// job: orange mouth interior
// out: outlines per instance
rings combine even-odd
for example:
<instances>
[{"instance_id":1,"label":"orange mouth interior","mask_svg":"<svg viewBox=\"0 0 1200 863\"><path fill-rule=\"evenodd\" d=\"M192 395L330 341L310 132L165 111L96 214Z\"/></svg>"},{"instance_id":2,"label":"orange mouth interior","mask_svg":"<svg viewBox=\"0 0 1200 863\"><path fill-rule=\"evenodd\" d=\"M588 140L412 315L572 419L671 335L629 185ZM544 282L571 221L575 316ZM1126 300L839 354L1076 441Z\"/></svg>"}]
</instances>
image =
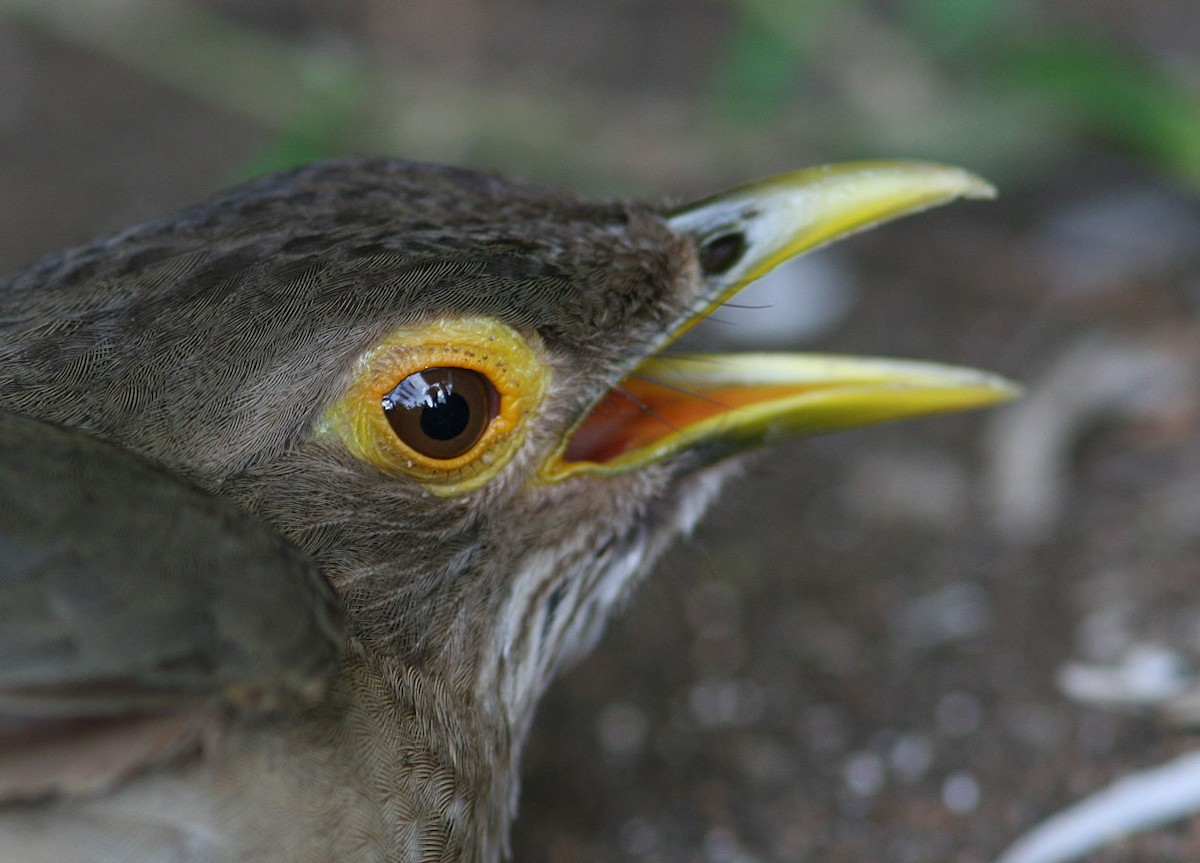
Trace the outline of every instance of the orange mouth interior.
<instances>
[{"instance_id":1,"label":"orange mouth interior","mask_svg":"<svg viewBox=\"0 0 1200 863\"><path fill-rule=\"evenodd\" d=\"M574 432L562 457L564 463L584 462L606 464L627 453L648 447L689 427L737 408L797 394L807 388L791 384L730 384L702 386L691 383L687 390L639 377L629 377L607 393Z\"/></svg>"}]
</instances>

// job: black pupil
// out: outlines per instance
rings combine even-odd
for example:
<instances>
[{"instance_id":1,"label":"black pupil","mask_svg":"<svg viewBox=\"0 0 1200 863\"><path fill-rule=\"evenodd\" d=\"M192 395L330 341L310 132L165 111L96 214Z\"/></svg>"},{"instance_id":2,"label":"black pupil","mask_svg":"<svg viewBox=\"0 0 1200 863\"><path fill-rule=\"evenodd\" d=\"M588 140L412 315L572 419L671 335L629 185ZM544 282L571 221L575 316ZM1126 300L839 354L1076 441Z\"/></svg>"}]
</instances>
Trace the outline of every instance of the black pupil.
<instances>
[{"instance_id":1,"label":"black pupil","mask_svg":"<svg viewBox=\"0 0 1200 863\"><path fill-rule=\"evenodd\" d=\"M705 273L709 275L718 275L726 272L730 269L741 259L746 247L745 236L741 233L731 233L719 236L705 243L699 251L700 264Z\"/></svg>"},{"instance_id":2,"label":"black pupil","mask_svg":"<svg viewBox=\"0 0 1200 863\"><path fill-rule=\"evenodd\" d=\"M404 444L422 455L436 459L453 459L470 453L498 413L499 397L489 380L481 373L472 369L444 366L427 368L406 376L382 400L382 408L393 431Z\"/></svg>"},{"instance_id":3,"label":"black pupil","mask_svg":"<svg viewBox=\"0 0 1200 863\"><path fill-rule=\"evenodd\" d=\"M420 418L420 428L430 437L439 441L449 441L462 434L467 428L470 418L470 408L466 400L459 393L450 393L439 404L423 408Z\"/></svg>"}]
</instances>

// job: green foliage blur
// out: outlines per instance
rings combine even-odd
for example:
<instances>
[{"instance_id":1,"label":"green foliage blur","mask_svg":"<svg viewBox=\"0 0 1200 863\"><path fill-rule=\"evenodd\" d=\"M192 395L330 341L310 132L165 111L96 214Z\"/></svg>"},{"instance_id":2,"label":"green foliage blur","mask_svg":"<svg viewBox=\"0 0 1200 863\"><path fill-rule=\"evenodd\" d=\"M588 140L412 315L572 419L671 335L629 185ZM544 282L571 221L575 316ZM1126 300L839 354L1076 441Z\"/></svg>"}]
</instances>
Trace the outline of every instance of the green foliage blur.
<instances>
[{"instance_id":1,"label":"green foliage blur","mask_svg":"<svg viewBox=\"0 0 1200 863\"><path fill-rule=\"evenodd\" d=\"M546 180L601 176L620 177L644 189L644 175L689 178L687 157L708 176L722 162L732 176L767 167L788 168L800 161L882 156L932 158L966 164L1012 188L1047 177L1084 151L1118 154L1187 187L1200 187L1200 46L1160 46L1152 35L1127 36L1129 17L1174 14L1186 21L1192 0L1115 0L1102 6L1059 0L664 0L656 4L619 0L602 7L522 0L467 0L454 6L483 23L439 18L445 50L414 61L407 56L414 44L391 44L357 20L331 45L272 21L318 12L325 20L335 6L285 0L240 5L224 0L121 0L121 16L100 0L0 0L0 17L97 51L171 86L261 122L270 140L235 173L242 176L346 151L378 151L527 172ZM675 86L684 70L652 66L661 76L614 88L594 70L590 78L558 74L554 52L527 60L540 38L530 26L500 35L488 26L517 13L552 20L596 26L640 16L648 21L642 55L671 42L685 21L700 15L711 32L705 51L685 60L700 68L699 87ZM388 12L411 22L438 8L433 0L413 0ZM494 56L506 54L544 67L519 80ZM349 4L344 8L378 12L387 5ZM456 68L465 57L475 74L461 77ZM613 53L613 69L635 59ZM497 51L487 40L510 40Z\"/></svg>"},{"instance_id":2,"label":"green foliage blur","mask_svg":"<svg viewBox=\"0 0 1200 863\"><path fill-rule=\"evenodd\" d=\"M993 0L907 0L886 4L857 0L805 0L777 3L766 0L729 0L736 22L714 85L721 116L731 123L769 127L799 90L817 118L840 107L848 118L840 130L852 147L865 153L896 148L940 152L941 157L984 166L1016 180L1039 177L1081 145L1097 144L1142 162L1188 186L1200 187L1200 44L1191 53L1163 56L1096 28L1052 18L1035 4ZM898 81L905 92L888 98Z\"/></svg>"}]
</instances>

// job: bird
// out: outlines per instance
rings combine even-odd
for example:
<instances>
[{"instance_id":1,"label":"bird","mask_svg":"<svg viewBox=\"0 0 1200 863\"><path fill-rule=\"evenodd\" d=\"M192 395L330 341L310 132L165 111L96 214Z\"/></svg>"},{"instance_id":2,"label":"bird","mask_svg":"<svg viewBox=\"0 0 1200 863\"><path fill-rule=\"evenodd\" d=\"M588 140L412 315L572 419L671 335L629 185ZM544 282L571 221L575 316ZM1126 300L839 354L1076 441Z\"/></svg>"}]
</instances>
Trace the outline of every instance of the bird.
<instances>
[{"instance_id":1,"label":"bird","mask_svg":"<svg viewBox=\"0 0 1200 863\"><path fill-rule=\"evenodd\" d=\"M922 162L865 162L801 169L683 204L596 200L475 171L379 157L326 160L253 180L190 208L46 258L0 282L0 862L493 861L505 858L517 805L521 751L539 700L558 671L593 647L608 618L670 544L693 528L749 451L799 437L899 418L1001 403L1018 390L998 375L928 362L796 354L688 355L672 347L683 333L780 262L877 223L961 198L990 198L992 187L966 170Z\"/></svg>"}]
</instances>

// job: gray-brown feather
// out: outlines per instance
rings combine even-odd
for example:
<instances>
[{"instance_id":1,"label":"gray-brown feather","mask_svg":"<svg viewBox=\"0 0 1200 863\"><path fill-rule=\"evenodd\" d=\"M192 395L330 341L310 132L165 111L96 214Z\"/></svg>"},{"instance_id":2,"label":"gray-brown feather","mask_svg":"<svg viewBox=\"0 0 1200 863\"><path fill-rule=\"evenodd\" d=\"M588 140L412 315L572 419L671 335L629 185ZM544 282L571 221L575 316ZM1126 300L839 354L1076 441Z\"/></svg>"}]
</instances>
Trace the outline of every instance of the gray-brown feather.
<instances>
[{"instance_id":1,"label":"gray-brown feather","mask_svg":"<svg viewBox=\"0 0 1200 863\"><path fill-rule=\"evenodd\" d=\"M531 473L587 407L696 303L691 241L672 234L654 207L597 202L468 172L385 160L344 160L267 177L175 215L45 260L0 284L0 409L73 427L126 448L247 509L309 554L337 591L347 624L344 659L329 694L313 708L235 722L197 757L97 796L49 802L33 821L0 807L0 860L27 858L91 830L98 848L125 830L129 849L159 848L159 860L494 860L502 853L516 797L516 758L536 699L565 652L590 644L612 605L709 497L676 482L681 466L664 463L634 475L547 485L530 482ZM452 498L432 497L410 480L382 472L313 434L314 422L343 391L358 357L390 330L446 316L490 315L522 332L545 363L554 383L519 452L484 488ZM179 589L173 611L203 619L225 602L218 577L205 597ZM263 634L280 650L272 628L296 623L293 597L276 604L263 594ZM131 640L102 652L111 669L126 672L156 655ZM133 595L156 588L135 578L118 586ZM221 656L209 684L236 666ZM47 678L69 679L60 665Z\"/></svg>"},{"instance_id":2,"label":"gray-brown feather","mask_svg":"<svg viewBox=\"0 0 1200 863\"><path fill-rule=\"evenodd\" d=\"M306 555L283 540L276 531L237 506L200 490L135 455L78 432L0 411L0 657L0 718L8 727L21 720L92 717L161 708L182 697L241 698L247 706L316 698L336 669L342 641L340 611L333 592Z\"/></svg>"}]
</instances>

